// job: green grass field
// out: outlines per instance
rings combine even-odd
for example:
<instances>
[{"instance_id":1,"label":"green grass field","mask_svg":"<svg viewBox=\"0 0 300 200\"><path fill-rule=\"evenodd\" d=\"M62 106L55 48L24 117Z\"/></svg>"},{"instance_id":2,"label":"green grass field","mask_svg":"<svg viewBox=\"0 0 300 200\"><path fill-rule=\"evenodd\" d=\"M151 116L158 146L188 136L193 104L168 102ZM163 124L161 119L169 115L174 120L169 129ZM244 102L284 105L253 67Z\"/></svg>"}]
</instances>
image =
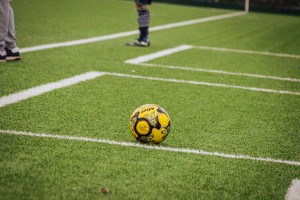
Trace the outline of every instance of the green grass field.
<instances>
[{"instance_id":1,"label":"green grass field","mask_svg":"<svg viewBox=\"0 0 300 200\"><path fill-rule=\"evenodd\" d=\"M151 48L137 48L125 46L126 42L132 41L137 35L122 37L85 44L23 53L21 62L0 63L0 101L8 95L89 72L107 72L105 75L21 101L0 107L0 199L195 199L284 199L292 180L300 178L300 18L295 16L257 13L251 12L245 15L150 32ZM50 1L24 0L12 2L19 45L21 49L42 45L90 38L137 30L134 2L119 0L54 0ZM150 149L104 143L12 134L11 130L23 133L27 132L110 140L129 144L136 143L128 128L129 117L136 108L146 103L155 103L166 109L171 117L172 128L168 138L155 149ZM152 18L151 27L232 13L237 11L155 3L151 6ZM134 65L124 61L177 47L181 45L193 45L191 49L174 53ZM174 149L196 150L226 155L221 156L197 154L186 152L164 151L165 146ZM107 194L101 193L101 187L108 187L111 191ZM226 50L211 50L212 47ZM234 154L234 159L225 156ZM113 72L127 76L116 76ZM267 162L258 158L269 158ZM277 78L291 78L284 81ZM244 155L240 160L237 155Z\"/></svg>"}]
</instances>

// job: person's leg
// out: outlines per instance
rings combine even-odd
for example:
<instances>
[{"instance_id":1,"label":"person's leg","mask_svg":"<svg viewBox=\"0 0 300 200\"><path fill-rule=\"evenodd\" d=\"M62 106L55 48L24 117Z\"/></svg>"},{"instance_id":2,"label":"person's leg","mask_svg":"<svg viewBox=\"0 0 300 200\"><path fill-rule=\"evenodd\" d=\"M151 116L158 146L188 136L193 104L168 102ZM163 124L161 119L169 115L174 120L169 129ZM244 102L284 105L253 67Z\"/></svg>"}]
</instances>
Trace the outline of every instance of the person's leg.
<instances>
[{"instance_id":1,"label":"person's leg","mask_svg":"<svg viewBox=\"0 0 300 200\"><path fill-rule=\"evenodd\" d=\"M8 49L12 49L16 47L17 46L16 41L16 37L14 21L14 14L13 10L9 4L9 13L8 28L8 32L6 40L6 45L5 45Z\"/></svg>"},{"instance_id":2,"label":"person's leg","mask_svg":"<svg viewBox=\"0 0 300 200\"><path fill-rule=\"evenodd\" d=\"M127 43L127 45L132 46L149 47L150 45L149 34L150 18L150 14L149 5L151 4L152 0L135 0L136 8L137 8L138 18L137 18L139 30L140 34L138 39L135 42L131 43Z\"/></svg>"},{"instance_id":3,"label":"person's leg","mask_svg":"<svg viewBox=\"0 0 300 200\"><path fill-rule=\"evenodd\" d=\"M139 41L141 41L148 42L149 40L148 36L149 32L148 31L150 24L150 13L149 6L151 2L148 0L137 0L136 3L138 15L138 23L140 34Z\"/></svg>"},{"instance_id":4,"label":"person's leg","mask_svg":"<svg viewBox=\"0 0 300 200\"><path fill-rule=\"evenodd\" d=\"M0 0L0 62L5 62L6 60L6 52L4 51L5 45L5 41L8 33L8 29L9 11L9 0Z\"/></svg>"},{"instance_id":5,"label":"person's leg","mask_svg":"<svg viewBox=\"0 0 300 200\"><path fill-rule=\"evenodd\" d=\"M20 56L19 49L17 46L16 39L15 27L14 22L14 13L12 8L9 4L9 14L8 29L8 33L6 38L6 42L5 47L6 45L5 51L6 49L7 55L6 60L9 61L16 60L20 60Z\"/></svg>"}]
</instances>

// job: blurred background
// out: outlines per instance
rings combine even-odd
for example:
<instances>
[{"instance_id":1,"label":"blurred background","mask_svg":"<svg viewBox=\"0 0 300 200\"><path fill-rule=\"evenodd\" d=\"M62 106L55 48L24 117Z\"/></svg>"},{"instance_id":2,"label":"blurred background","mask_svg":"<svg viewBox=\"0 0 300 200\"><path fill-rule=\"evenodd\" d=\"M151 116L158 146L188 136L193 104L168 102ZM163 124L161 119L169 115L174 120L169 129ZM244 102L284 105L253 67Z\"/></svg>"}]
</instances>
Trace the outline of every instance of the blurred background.
<instances>
[{"instance_id":1,"label":"blurred background","mask_svg":"<svg viewBox=\"0 0 300 200\"><path fill-rule=\"evenodd\" d=\"M300 15L300 0L249 0L249 10L251 11L268 12L278 13L295 14ZM162 2L176 4L181 4L197 6L203 6L220 8L224 8L237 9L239 10L244 8L245 2L246 0L155 0L158 2Z\"/></svg>"}]
</instances>

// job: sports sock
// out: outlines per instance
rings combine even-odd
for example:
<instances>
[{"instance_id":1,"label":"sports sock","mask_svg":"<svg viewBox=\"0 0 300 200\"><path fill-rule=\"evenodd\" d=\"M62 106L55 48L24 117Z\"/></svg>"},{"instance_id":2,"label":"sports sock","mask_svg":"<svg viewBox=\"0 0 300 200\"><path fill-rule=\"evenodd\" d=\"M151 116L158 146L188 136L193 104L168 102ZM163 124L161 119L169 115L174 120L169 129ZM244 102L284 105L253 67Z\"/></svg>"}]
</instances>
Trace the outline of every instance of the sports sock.
<instances>
[{"instance_id":1,"label":"sports sock","mask_svg":"<svg viewBox=\"0 0 300 200\"><path fill-rule=\"evenodd\" d=\"M139 28L140 32L140 35L139 40L143 40L143 41L148 39L148 28L150 27L141 27Z\"/></svg>"},{"instance_id":2,"label":"sports sock","mask_svg":"<svg viewBox=\"0 0 300 200\"><path fill-rule=\"evenodd\" d=\"M150 14L149 10L138 10L138 22L140 33L139 41L140 40L145 40L148 38L148 34L149 32L148 31L150 23Z\"/></svg>"}]
</instances>

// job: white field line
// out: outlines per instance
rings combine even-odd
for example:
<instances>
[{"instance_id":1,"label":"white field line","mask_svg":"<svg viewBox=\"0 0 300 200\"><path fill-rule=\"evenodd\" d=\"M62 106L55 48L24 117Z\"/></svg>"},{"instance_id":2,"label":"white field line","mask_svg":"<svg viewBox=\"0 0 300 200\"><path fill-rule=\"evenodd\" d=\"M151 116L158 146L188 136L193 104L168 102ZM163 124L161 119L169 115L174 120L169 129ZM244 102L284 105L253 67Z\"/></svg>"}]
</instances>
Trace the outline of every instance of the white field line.
<instances>
[{"instance_id":1,"label":"white field line","mask_svg":"<svg viewBox=\"0 0 300 200\"><path fill-rule=\"evenodd\" d=\"M193 48L193 46L189 45L183 45L173 48L171 48L163 50L153 53L142 56L140 56L136 58L124 61L126 62L124 63L133 64L138 64L152 60L158 58L166 56L182 51L188 50Z\"/></svg>"},{"instance_id":2,"label":"white field line","mask_svg":"<svg viewBox=\"0 0 300 200\"><path fill-rule=\"evenodd\" d=\"M23 53L38 51L49 49L57 48L62 47L72 46L91 43L102 41L115 39L123 37L125 37L138 34L140 32L136 31L127 31L129 32L124 32L108 35L90 38L70 41L65 42L48 44L35 46L31 47L23 48L20 49L20 52Z\"/></svg>"},{"instance_id":3,"label":"white field line","mask_svg":"<svg viewBox=\"0 0 300 200\"><path fill-rule=\"evenodd\" d=\"M283 77L271 76L255 74L243 73L232 72L219 70L213 70L202 68L194 68L179 66L173 66L157 64L141 63L137 64L143 66L155 67L171 69L185 70L188 71L199 71L204 72L221 74L230 75L241 76L258 78L267 79L279 80L283 81L300 82L300 79L291 78L287 77ZM133 64L132 62L131 64Z\"/></svg>"},{"instance_id":4,"label":"white field line","mask_svg":"<svg viewBox=\"0 0 300 200\"><path fill-rule=\"evenodd\" d=\"M280 90L276 90L263 88L258 88L252 87L240 86L224 84L212 83L206 82L192 81L188 80L170 79L154 77L141 76L137 75L133 75L116 73L108 73L108 72L105 74L109 75L121 77L132 78L149 80L158 81L168 82L177 83L181 83L195 85L202 85L216 87L230 88L247 90L252 91L262 92L271 93L285 94L294 95L300 95L300 92L296 92Z\"/></svg>"},{"instance_id":5,"label":"white field line","mask_svg":"<svg viewBox=\"0 0 300 200\"><path fill-rule=\"evenodd\" d=\"M0 108L12 104L49 92L58 89L80 83L80 82L90 80L104 75L108 75L120 77L140 79L156 81L168 82L175 83L181 83L195 85L200 85L216 87L230 88L239 89L262 92L273 93L285 94L294 95L300 95L300 92L285 91L281 90L276 90L261 88L250 87L231 85L214 83L194 81L187 80L169 79L164 78L152 77L125 74L106 72L87 72L87 73L79 75L73 77L50 83L42 85L5 96L0 98Z\"/></svg>"},{"instance_id":6,"label":"white field line","mask_svg":"<svg viewBox=\"0 0 300 200\"><path fill-rule=\"evenodd\" d=\"M170 24L153 27L150 28L150 31L157 31L162 30L179 27L196 24L207 22L224 19L234 17L245 15L248 13L246 12L234 12L236 13L231 13L222 15L209 17L192 20L181 22L174 23Z\"/></svg>"},{"instance_id":7,"label":"white field line","mask_svg":"<svg viewBox=\"0 0 300 200\"><path fill-rule=\"evenodd\" d=\"M300 180L294 179L296 180L293 180L289 188L285 197L285 200L300 200Z\"/></svg>"},{"instance_id":8,"label":"white field line","mask_svg":"<svg viewBox=\"0 0 300 200\"><path fill-rule=\"evenodd\" d=\"M206 50L216 51L231 52L237 53L252 54L262 55L278 57L295 58L299 59L300 57L300 55L287 54L281 53L276 53L261 51L244 50L238 49L220 48L216 47L200 46L194 46L194 48Z\"/></svg>"},{"instance_id":9,"label":"white field line","mask_svg":"<svg viewBox=\"0 0 300 200\"><path fill-rule=\"evenodd\" d=\"M62 47L79 45L84 44L92 43L102 41L116 39L129 36L135 35L139 33L136 29L132 31L123 32L109 35L107 35L84 39L69 41L65 42L42 45L41 45L30 47L20 49L20 53L24 53L43 50ZM234 12L236 13L232 13L221 15L191 20L175 23L152 27L150 29L151 32L169 29L179 27L197 24L203 23L211 21L219 20L233 17L240 16L247 14L246 12Z\"/></svg>"},{"instance_id":10,"label":"white field line","mask_svg":"<svg viewBox=\"0 0 300 200\"><path fill-rule=\"evenodd\" d=\"M259 157L254 157L246 155L241 155L227 154L216 152L209 152L201 150L196 149L180 148L167 147L155 145L146 145L138 143L128 142L120 142L111 140L92 138L61 135L48 134L44 133L38 133L26 132L10 130L0 130L0 134L6 134L21 135L35 137L39 137L50 138L70 140L81 141L100 143L130 147L135 147L149 149L160 150L164 151L177 152L191 154L205 155L236 159L252 160L259 161L274 163L284 164L291 165L300 166L300 162L298 161L285 160L269 158Z\"/></svg>"},{"instance_id":11,"label":"white field line","mask_svg":"<svg viewBox=\"0 0 300 200\"><path fill-rule=\"evenodd\" d=\"M100 72L90 72L83 74L72 77L55 82L49 83L32 88L25 90L6 96L0 98L0 108L6 106L10 104L16 103L20 101L25 100L32 97L41 95L48 92L61 88L70 86L76 84L81 83L79 82L90 80L98 77L104 75L104 73Z\"/></svg>"},{"instance_id":12,"label":"white field line","mask_svg":"<svg viewBox=\"0 0 300 200\"><path fill-rule=\"evenodd\" d=\"M146 62L158 58L166 56L194 48L200 48L190 45L182 45L180 46L163 50L160 51L135 58L124 61L126 62L124 63L133 64L146 66L157 67L172 69L175 69L191 71L199 71L211 73L214 73L230 75L243 76L259 78L267 79L280 80L285 81L300 82L300 79L285 77L270 76L255 74L243 73L231 72L219 70L213 70L202 68L192 68L180 66L172 66L156 64L149 64L144 62ZM202 46L204 49L209 50L213 50L217 51L219 50L223 51L248 53L253 51L244 50L230 49L207 47ZM270 55L275 56L280 56L285 55L285 57L288 56L294 56L296 55L283 54L269 53ZM266 52L260 52L256 51L255 53L258 54L265 55ZM300 59L300 54L299 57Z\"/></svg>"}]
</instances>

